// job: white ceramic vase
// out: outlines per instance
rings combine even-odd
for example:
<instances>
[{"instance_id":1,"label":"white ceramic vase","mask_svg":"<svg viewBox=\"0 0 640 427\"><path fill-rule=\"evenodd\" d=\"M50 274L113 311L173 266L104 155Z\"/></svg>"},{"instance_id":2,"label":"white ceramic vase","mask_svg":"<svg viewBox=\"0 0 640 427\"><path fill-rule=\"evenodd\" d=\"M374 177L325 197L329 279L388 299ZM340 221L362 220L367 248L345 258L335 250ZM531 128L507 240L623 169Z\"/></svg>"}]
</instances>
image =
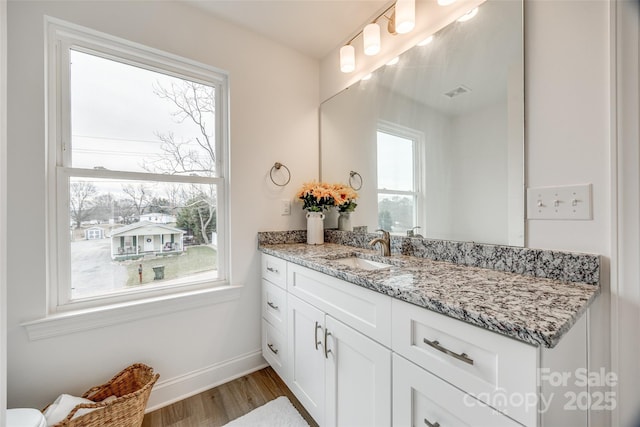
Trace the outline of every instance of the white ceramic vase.
<instances>
[{"instance_id":1,"label":"white ceramic vase","mask_svg":"<svg viewBox=\"0 0 640 427\"><path fill-rule=\"evenodd\" d=\"M343 231L351 231L353 230L350 216L351 212L339 212L338 223L338 230Z\"/></svg>"},{"instance_id":2,"label":"white ceramic vase","mask_svg":"<svg viewBox=\"0 0 640 427\"><path fill-rule=\"evenodd\" d=\"M320 212L307 212L306 216L307 220L307 244L319 245L324 243L324 225L323 221L325 217L324 213Z\"/></svg>"}]
</instances>

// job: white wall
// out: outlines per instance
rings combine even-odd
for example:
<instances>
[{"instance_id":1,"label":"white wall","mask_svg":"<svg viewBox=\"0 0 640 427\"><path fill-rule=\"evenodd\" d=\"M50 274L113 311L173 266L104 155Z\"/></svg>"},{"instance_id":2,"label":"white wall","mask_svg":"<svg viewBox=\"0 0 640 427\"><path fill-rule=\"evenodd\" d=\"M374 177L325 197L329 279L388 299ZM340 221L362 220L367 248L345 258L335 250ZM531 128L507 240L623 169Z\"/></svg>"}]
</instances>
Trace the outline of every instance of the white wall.
<instances>
[{"instance_id":1,"label":"white wall","mask_svg":"<svg viewBox=\"0 0 640 427\"><path fill-rule=\"evenodd\" d=\"M206 384L233 370L254 368L260 364L259 256L256 250L256 232L262 230L303 228L303 212L294 205L293 216L280 216L278 200L292 197L302 181L318 177L318 62L230 24L206 17L202 12L176 2L141 2L137 1L101 2L10 1L8 9L9 23L8 70L9 80L8 103L8 221L10 225L8 236L8 393L10 406L42 407L62 392L81 393L90 386L102 383L123 367L137 361L147 363L161 374L158 390L152 396L151 405L159 405ZM245 285L240 299L207 307L173 313L94 330L30 342L20 322L41 318L46 314L46 271L43 238L45 234L45 184L44 59L43 18L45 14L205 63L228 71L230 76L231 190L231 238L232 284ZM291 171L291 183L282 190L269 183L269 170L276 160L284 163Z\"/></svg>"},{"instance_id":2,"label":"white wall","mask_svg":"<svg viewBox=\"0 0 640 427\"><path fill-rule=\"evenodd\" d=\"M609 271L609 258L612 252L611 232L610 129L610 25L609 2L585 0L526 0L525 5L525 139L526 143L525 162L527 186L539 186L593 183L593 221L527 221L527 247L598 253L603 256L603 267L601 273L603 292L589 309L589 369L595 371L602 367L610 370ZM350 83L352 77L340 74L335 57L337 50L321 61L321 98L326 99ZM591 425L604 426L610 424L610 413L606 411L592 411ZM391 57L402 50L403 40L398 40L396 45L387 48L382 56ZM359 69L360 76L368 71Z\"/></svg>"},{"instance_id":3,"label":"white wall","mask_svg":"<svg viewBox=\"0 0 640 427\"><path fill-rule=\"evenodd\" d=\"M451 155L450 159L452 183L450 190L453 195L450 200L449 213L453 227L450 231L450 240L472 241L507 244L509 240L508 231L508 155L507 102L493 105L453 118L451 128L451 137L448 143L451 147Z\"/></svg>"},{"instance_id":4,"label":"white wall","mask_svg":"<svg viewBox=\"0 0 640 427\"><path fill-rule=\"evenodd\" d=\"M610 370L609 267L611 253L610 128L610 50L609 3L605 1L552 1L536 0L525 3L525 48L526 174L528 187L586 183L593 183L593 221L528 221L527 246L533 247L597 253L603 256L603 268L601 272L602 293L589 309L589 370L596 371L601 367ZM610 413L606 411L591 411L591 425L610 425Z\"/></svg>"}]
</instances>

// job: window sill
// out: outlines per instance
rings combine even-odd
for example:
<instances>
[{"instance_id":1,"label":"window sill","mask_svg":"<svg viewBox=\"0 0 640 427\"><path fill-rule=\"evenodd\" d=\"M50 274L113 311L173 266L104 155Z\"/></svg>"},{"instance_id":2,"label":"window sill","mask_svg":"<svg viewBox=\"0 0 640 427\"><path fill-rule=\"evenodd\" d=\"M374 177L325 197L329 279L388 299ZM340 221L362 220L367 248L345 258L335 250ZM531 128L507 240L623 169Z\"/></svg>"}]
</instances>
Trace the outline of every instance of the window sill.
<instances>
[{"instance_id":1,"label":"window sill","mask_svg":"<svg viewBox=\"0 0 640 427\"><path fill-rule=\"evenodd\" d=\"M243 286L224 286L211 289L197 291L181 294L147 299L95 308L55 314L37 320L25 322L21 324L27 331L29 339L33 341L85 331L170 313L239 299Z\"/></svg>"}]
</instances>

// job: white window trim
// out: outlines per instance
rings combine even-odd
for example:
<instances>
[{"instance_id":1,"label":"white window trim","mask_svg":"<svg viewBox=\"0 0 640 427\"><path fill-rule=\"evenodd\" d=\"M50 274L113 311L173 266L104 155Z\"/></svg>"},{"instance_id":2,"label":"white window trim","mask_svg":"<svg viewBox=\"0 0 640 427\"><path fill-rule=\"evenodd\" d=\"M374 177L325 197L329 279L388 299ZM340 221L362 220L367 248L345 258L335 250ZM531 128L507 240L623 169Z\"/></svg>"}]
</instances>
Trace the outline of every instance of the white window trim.
<instances>
[{"instance_id":1,"label":"white window trim","mask_svg":"<svg viewBox=\"0 0 640 427\"><path fill-rule=\"evenodd\" d=\"M48 303L45 318L24 324L30 334L45 325L57 335L56 328L72 332L79 329L79 325L69 329L66 325L83 322L89 325L113 324L107 319L92 321L108 311L114 323L119 323L119 318L131 319L131 307L141 314L156 315L164 306L167 311L173 311L212 290L215 298L201 298L202 302L217 302L223 294L238 295L231 283L229 263L230 242L228 230L229 219L228 176L229 165L228 134L228 78L225 72L216 68L50 17L45 17L47 86L46 95L48 129L46 145L48 154L46 175L48 180L47 202L47 293ZM61 117L68 117L70 105L69 92L65 88L69 81L68 67L60 67L57 61L68 60L68 50L72 45L74 49L95 52L106 58L111 56L121 62L130 61L134 65L205 84L214 85L217 89L216 139L218 152L216 167L218 178L202 178L203 183L216 183L218 190L218 200L222 202L217 210L218 254L218 281L193 282L187 285L166 287L156 286L147 290L134 290L113 295L90 298L70 302L60 294L71 286L65 270L58 267L62 261L68 264L68 247L61 251L61 230L68 229L68 200L63 200L68 190L59 191L61 183L68 174L68 169L60 165L62 156L70 156L69 150L65 153L62 145L70 140L70 128ZM76 177L81 170L82 175L93 177L109 177L110 171L72 169ZM191 182L199 178L174 175L162 175L162 181ZM153 174L130 172L117 175L133 179L149 179ZM149 309L140 309L143 304L149 304Z\"/></svg>"},{"instance_id":2,"label":"white window trim","mask_svg":"<svg viewBox=\"0 0 640 427\"><path fill-rule=\"evenodd\" d=\"M414 211L414 215L416 220L414 226L418 226L424 229L426 224L425 196L424 191L426 187L425 182L425 168L426 160L425 135L421 131L384 120L378 120L377 131L404 138L409 139L414 141L413 147L414 191L407 191L387 190L376 187L376 195L382 194L390 194L415 196L416 205Z\"/></svg>"},{"instance_id":3,"label":"white window trim","mask_svg":"<svg viewBox=\"0 0 640 427\"><path fill-rule=\"evenodd\" d=\"M29 339L33 341L85 331L120 324L169 313L223 303L239 299L244 286L226 286L180 294L175 294L88 309L57 313L44 318L26 322L20 324L26 329Z\"/></svg>"}]
</instances>

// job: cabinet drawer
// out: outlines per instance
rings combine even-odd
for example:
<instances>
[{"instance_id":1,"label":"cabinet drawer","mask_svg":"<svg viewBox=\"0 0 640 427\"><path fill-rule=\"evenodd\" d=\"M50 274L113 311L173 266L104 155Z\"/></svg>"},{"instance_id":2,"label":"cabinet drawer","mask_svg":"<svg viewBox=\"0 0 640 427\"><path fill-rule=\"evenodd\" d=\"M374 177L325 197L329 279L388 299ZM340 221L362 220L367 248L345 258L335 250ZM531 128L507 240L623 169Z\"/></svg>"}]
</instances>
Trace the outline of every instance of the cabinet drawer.
<instances>
[{"instance_id":1,"label":"cabinet drawer","mask_svg":"<svg viewBox=\"0 0 640 427\"><path fill-rule=\"evenodd\" d=\"M280 377L286 381L285 363L286 353L286 332L281 332L277 330L263 318L262 323L262 353L264 358L277 373Z\"/></svg>"},{"instance_id":2,"label":"cabinet drawer","mask_svg":"<svg viewBox=\"0 0 640 427\"><path fill-rule=\"evenodd\" d=\"M263 279L262 282L262 317L270 323L275 329L284 334L286 330L286 318L287 314L286 305L287 299L285 290Z\"/></svg>"},{"instance_id":3,"label":"cabinet drawer","mask_svg":"<svg viewBox=\"0 0 640 427\"><path fill-rule=\"evenodd\" d=\"M288 272L287 288L288 292L313 305L328 314L384 345L390 348L391 342L391 299L387 296L309 269L295 264L289 263L287 268Z\"/></svg>"},{"instance_id":4,"label":"cabinet drawer","mask_svg":"<svg viewBox=\"0 0 640 427\"><path fill-rule=\"evenodd\" d=\"M398 427L413 426L438 426L456 427L460 426L471 427L512 427L521 426L517 422L487 406L433 375L394 353L393 358L393 425Z\"/></svg>"},{"instance_id":5,"label":"cabinet drawer","mask_svg":"<svg viewBox=\"0 0 640 427\"><path fill-rule=\"evenodd\" d=\"M285 260L269 255L263 253L262 258L262 265L261 274L263 278L285 289L286 289L286 282L287 276L286 272L287 264Z\"/></svg>"},{"instance_id":6,"label":"cabinet drawer","mask_svg":"<svg viewBox=\"0 0 640 427\"><path fill-rule=\"evenodd\" d=\"M489 331L399 300L392 300L393 350L444 380L474 396L513 418L526 425L535 425L537 421L537 407L535 399L537 395L536 375L538 363L538 348L500 335Z\"/></svg>"}]
</instances>

